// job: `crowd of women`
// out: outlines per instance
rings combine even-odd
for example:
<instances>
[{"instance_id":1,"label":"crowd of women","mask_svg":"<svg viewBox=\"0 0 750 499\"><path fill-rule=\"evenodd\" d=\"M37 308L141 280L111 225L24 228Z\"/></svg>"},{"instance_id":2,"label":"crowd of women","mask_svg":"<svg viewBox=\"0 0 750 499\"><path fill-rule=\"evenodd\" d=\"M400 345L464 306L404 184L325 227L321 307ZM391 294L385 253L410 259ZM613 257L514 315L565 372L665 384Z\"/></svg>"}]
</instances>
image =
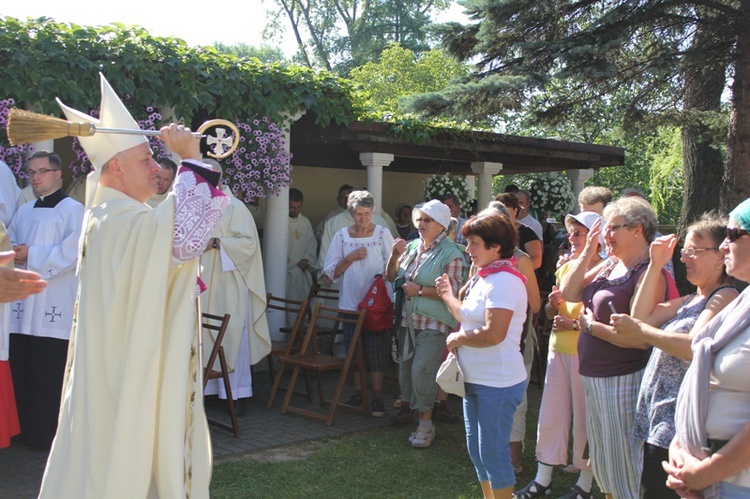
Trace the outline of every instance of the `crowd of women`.
<instances>
[{"instance_id":1,"label":"crowd of women","mask_svg":"<svg viewBox=\"0 0 750 499\"><path fill-rule=\"evenodd\" d=\"M412 410L418 413L418 428L407 437L414 447L429 447L437 434L431 417L438 392L434 377L447 351L455 352L465 380L464 416L467 446L485 497L529 498L550 496L554 467L567 465L572 422L572 469L579 472L579 480L565 498L591 498L594 478L607 498L750 497L750 361L750 299L730 284L750 278L750 199L739 205L726 219L711 213L689 226L680 257L695 292L680 297L667 265L679 243L674 235L658 236L655 211L640 197L623 197L607 205L602 214L586 211L565 217L569 248L556 273L557 280L544 310L553 323L536 441L537 475L514 495L515 477L510 445L515 418L526 391L528 373L523 353L530 316L540 301L531 258L520 249L528 245L515 217L519 206L506 194L461 225L465 248L450 237L451 217L449 207L435 199L414 208L411 219L419 237L410 241L392 238L369 221L374 203L366 190L351 195L348 208L356 223L338 232L327 254L325 272L332 280L342 279L340 307L355 312L375 274L383 274L395 287L397 352L403 401L398 421L411 423ZM372 375L372 412L383 414L382 376L392 347L380 332L363 333L365 363ZM359 387L349 403L356 404L363 387Z\"/></svg>"}]
</instances>

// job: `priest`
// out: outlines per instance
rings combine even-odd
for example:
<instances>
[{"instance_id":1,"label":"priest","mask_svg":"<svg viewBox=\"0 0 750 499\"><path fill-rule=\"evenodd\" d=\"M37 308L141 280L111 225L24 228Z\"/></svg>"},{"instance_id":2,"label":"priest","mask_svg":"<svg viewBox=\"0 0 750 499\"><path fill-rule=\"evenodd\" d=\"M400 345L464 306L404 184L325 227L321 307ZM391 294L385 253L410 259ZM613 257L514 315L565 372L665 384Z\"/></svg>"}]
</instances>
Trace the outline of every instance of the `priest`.
<instances>
[{"instance_id":1,"label":"priest","mask_svg":"<svg viewBox=\"0 0 750 499\"><path fill-rule=\"evenodd\" d=\"M177 167L176 163L167 157L156 158L156 162L160 165L160 170L157 176L158 181L157 186L157 193L150 198L146 203L153 208L154 208L168 197L169 192L176 175Z\"/></svg>"},{"instance_id":2,"label":"priest","mask_svg":"<svg viewBox=\"0 0 750 499\"><path fill-rule=\"evenodd\" d=\"M289 217L286 290L287 298L299 301L306 298L312 284L312 277L316 263L317 241L310 222L308 218L301 214L303 203L303 192L292 187L289 191ZM287 322L290 327L296 319L296 314L288 314Z\"/></svg>"},{"instance_id":3,"label":"priest","mask_svg":"<svg viewBox=\"0 0 750 499\"><path fill-rule=\"evenodd\" d=\"M256 226L250 212L244 204L232 194L227 185L221 189L230 201L230 205L215 228L200 260L202 269L201 277L207 288L201 296L202 312L223 316L226 312L231 315L222 345L230 368L234 370L230 375L232 394L238 415L244 413L244 399L252 396L251 374L250 366L260 362L271 350L271 341L265 312L266 304L266 295L260 243ZM204 394L209 395L218 394L220 398L228 398L223 384L219 379L209 381ZM203 357L206 362L214 344L212 335L203 336ZM206 160L218 172L222 172L219 163L213 160Z\"/></svg>"},{"instance_id":4,"label":"priest","mask_svg":"<svg viewBox=\"0 0 750 499\"><path fill-rule=\"evenodd\" d=\"M80 281L57 433L51 449L40 490L40 498L207 498L211 466L211 451L203 404L198 345L197 287L198 259L229 200L216 187L219 178L200 161L199 142L187 128L174 124L161 129L160 139L182 160L171 196L153 209L144 203L157 192L157 167L145 136L97 134L79 138L94 168L87 178L86 203L78 266ZM102 74L100 116L98 120L58 102L69 120L91 122L102 127L135 129L139 127Z\"/></svg>"},{"instance_id":5,"label":"priest","mask_svg":"<svg viewBox=\"0 0 750 499\"><path fill-rule=\"evenodd\" d=\"M10 363L21 428L19 441L35 447L49 448L56 431L62 386L78 281L75 270L78 258L78 247L84 210L83 205L64 194L60 157L51 152L39 150L29 158L27 169L36 200L23 204L14 215L8 229L15 253L16 268L31 270L45 277L49 286L42 292L12 304L10 318Z\"/></svg>"}]
</instances>

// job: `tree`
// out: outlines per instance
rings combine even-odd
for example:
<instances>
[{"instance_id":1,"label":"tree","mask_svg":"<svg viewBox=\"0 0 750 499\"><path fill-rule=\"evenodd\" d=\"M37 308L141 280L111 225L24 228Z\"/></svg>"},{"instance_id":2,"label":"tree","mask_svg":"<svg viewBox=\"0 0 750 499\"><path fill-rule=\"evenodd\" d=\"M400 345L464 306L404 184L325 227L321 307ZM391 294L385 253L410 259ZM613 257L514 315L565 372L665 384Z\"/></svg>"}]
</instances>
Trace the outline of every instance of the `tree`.
<instances>
[{"instance_id":1,"label":"tree","mask_svg":"<svg viewBox=\"0 0 750 499\"><path fill-rule=\"evenodd\" d=\"M471 116L523 109L536 95L556 86L557 91L543 105L530 110L540 122L564 122L573 111L593 97L603 99L626 94L628 103L620 109L625 130L641 129L671 122L682 125L685 183L682 224L715 206L721 189L721 208L726 210L750 195L750 29L750 0L730 0L674 2L670 0L466 0L462 2L473 23L465 26L452 22L439 29L444 46L461 60L476 60L476 69L470 78L439 93L413 100L413 109L429 114L447 113ZM729 75L733 77L729 126L723 128L728 159L722 165L720 145L710 124L722 122L721 96Z\"/></svg>"},{"instance_id":2,"label":"tree","mask_svg":"<svg viewBox=\"0 0 750 499\"><path fill-rule=\"evenodd\" d=\"M426 27L431 23L430 16L451 4L449 0L272 0L279 9L268 17L272 20L266 28L266 32L277 33L283 30L281 19L287 19L297 41L299 61L310 67L322 67L328 70L335 70L342 74L368 61L373 61L392 41L419 53L429 48Z\"/></svg>"},{"instance_id":3,"label":"tree","mask_svg":"<svg viewBox=\"0 0 750 499\"><path fill-rule=\"evenodd\" d=\"M395 116L405 113L398 103L401 98L411 95L440 90L446 86L451 80L468 74L469 68L441 50L431 50L418 54L411 50L394 43L381 53L378 61L371 61L350 71L350 79L365 91L366 99L363 104L381 116Z\"/></svg>"},{"instance_id":4,"label":"tree","mask_svg":"<svg viewBox=\"0 0 750 499\"><path fill-rule=\"evenodd\" d=\"M251 57L256 58L263 62L270 63L277 62L286 60L280 48L263 44L259 47L257 47L243 43L238 43L233 45L229 45L219 42L214 42L214 48L218 51L227 54L231 54L241 58L244 57Z\"/></svg>"}]
</instances>

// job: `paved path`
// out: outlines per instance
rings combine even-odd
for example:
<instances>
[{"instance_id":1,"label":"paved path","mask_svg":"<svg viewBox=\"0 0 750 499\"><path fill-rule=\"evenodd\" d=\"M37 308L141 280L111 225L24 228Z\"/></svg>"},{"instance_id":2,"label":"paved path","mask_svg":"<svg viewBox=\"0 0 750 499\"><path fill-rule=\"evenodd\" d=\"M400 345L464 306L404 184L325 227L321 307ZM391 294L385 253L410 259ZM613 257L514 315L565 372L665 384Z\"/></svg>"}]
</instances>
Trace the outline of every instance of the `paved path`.
<instances>
[{"instance_id":1,"label":"paved path","mask_svg":"<svg viewBox=\"0 0 750 499\"><path fill-rule=\"evenodd\" d=\"M216 464L248 453L299 442L367 430L387 425L389 416L398 412L391 406L392 398L386 395L386 418L366 418L359 414L338 411L332 426L328 427L324 423L292 414L281 415L279 411L282 396L277 396L273 409L266 408L264 401L270 387L267 371L256 375L256 396L248 401L245 415L239 418L242 436L236 440L232 433L211 426L214 460ZM33 498L37 496L46 461L47 451L38 450L19 444L15 444L6 449L0 449L0 498ZM206 409L210 416L229 420L224 403L217 401L208 401ZM351 387L344 391L344 399L351 395ZM332 383L329 379L327 393L333 393ZM310 408L318 407L317 403L311 403ZM456 401L455 410L461 411Z\"/></svg>"}]
</instances>

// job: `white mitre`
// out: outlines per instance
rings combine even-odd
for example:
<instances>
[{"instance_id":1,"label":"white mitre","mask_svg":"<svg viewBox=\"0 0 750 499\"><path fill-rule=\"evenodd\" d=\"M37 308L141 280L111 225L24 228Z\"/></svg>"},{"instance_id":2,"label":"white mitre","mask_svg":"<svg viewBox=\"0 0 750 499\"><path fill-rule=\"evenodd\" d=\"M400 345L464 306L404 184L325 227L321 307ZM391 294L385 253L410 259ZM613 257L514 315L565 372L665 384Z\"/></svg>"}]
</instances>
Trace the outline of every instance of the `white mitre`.
<instances>
[{"instance_id":1,"label":"white mitre","mask_svg":"<svg viewBox=\"0 0 750 499\"><path fill-rule=\"evenodd\" d=\"M92 172L88 175L86 185L86 208L91 207L98 184L101 169L112 157L121 152L148 142L144 135L136 134L122 134L97 133L88 137L79 137L79 141L87 154L93 168ZM56 99L69 121L76 122L93 123L96 127L109 128L118 128L136 130L140 128L101 72L100 74L101 92L101 100L98 119L64 105L59 98Z\"/></svg>"}]
</instances>

